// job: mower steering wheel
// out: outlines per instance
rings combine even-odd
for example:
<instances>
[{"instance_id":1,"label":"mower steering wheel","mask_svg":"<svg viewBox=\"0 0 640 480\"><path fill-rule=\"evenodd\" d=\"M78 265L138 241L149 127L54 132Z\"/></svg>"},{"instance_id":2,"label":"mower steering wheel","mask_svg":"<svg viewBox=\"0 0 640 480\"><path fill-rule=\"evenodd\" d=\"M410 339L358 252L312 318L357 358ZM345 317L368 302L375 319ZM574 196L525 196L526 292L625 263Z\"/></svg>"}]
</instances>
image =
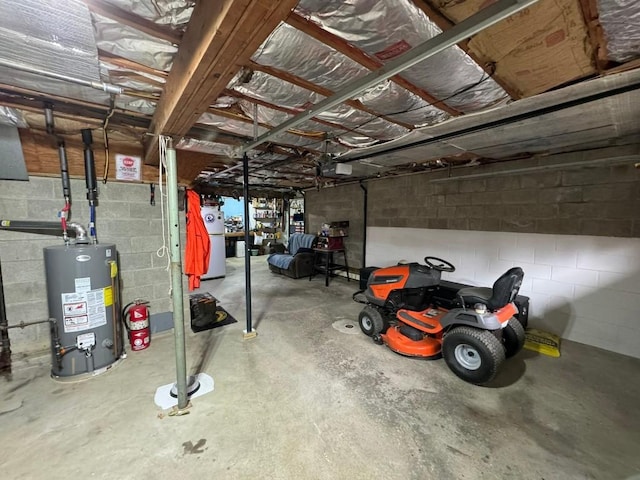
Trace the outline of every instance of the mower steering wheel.
<instances>
[{"instance_id":1,"label":"mower steering wheel","mask_svg":"<svg viewBox=\"0 0 640 480\"><path fill-rule=\"evenodd\" d=\"M438 271L443 272L455 272L455 267L451 263L439 258L435 257L428 256L424 258L424 260L427 266ZM439 262L439 264L432 263L434 262Z\"/></svg>"}]
</instances>

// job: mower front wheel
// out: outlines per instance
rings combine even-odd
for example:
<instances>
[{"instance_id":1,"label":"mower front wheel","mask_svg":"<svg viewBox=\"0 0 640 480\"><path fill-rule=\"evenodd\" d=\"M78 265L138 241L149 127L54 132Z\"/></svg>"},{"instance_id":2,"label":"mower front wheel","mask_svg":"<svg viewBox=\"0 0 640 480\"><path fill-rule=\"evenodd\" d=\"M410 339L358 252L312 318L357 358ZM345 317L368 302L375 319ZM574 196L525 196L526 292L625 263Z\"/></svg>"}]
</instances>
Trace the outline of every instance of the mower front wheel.
<instances>
[{"instance_id":1,"label":"mower front wheel","mask_svg":"<svg viewBox=\"0 0 640 480\"><path fill-rule=\"evenodd\" d=\"M374 307L366 305L359 315L359 324L362 332L371 337L377 334L383 333L386 329L386 323L381 313Z\"/></svg>"},{"instance_id":2,"label":"mower front wheel","mask_svg":"<svg viewBox=\"0 0 640 480\"><path fill-rule=\"evenodd\" d=\"M473 384L480 385L485 384L494 379L505 358L505 351L501 343L490 331L464 326L454 327L443 339L442 351L445 361L451 370L460 378Z\"/></svg>"},{"instance_id":3,"label":"mower front wheel","mask_svg":"<svg viewBox=\"0 0 640 480\"><path fill-rule=\"evenodd\" d=\"M506 358L510 358L517 354L523 347L525 342L525 331L520 321L513 317L508 322L507 326L502 331L502 336L505 353Z\"/></svg>"}]
</instances>

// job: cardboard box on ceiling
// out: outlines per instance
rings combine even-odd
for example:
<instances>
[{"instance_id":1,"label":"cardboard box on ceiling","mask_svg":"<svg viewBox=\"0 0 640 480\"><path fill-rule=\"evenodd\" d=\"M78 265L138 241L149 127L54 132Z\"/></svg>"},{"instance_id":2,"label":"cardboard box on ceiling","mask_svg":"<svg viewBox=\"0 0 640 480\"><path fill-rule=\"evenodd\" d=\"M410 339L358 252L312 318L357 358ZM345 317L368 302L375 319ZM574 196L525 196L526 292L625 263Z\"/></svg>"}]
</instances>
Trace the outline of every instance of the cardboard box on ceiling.
<instances>
[{"instance_id":1,"label":"cardboard box on ceiling","mask_svg":"<svg viewBox=\"0 0 640 480\"><path fill-rule=\"evenodd\" d=\"M483 31L472 38L468 44L471 51L483 63L496 62L496 79L504 81L525 97L537 94L576 79L595 73L592 51L579 0L541 0L535 4ZM494 0L467 0L459 3L448 0L438 0L438 6L441 12L457 24L461 21L494 2Z\"/></svg>"}]
</instances>

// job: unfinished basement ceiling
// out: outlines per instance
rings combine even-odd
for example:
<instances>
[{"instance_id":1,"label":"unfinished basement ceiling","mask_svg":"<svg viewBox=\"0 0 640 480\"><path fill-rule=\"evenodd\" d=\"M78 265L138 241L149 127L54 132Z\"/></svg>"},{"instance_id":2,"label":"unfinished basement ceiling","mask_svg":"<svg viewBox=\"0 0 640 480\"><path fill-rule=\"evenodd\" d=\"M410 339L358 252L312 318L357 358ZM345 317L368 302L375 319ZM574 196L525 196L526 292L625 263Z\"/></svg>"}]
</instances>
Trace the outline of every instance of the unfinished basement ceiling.
<instances>
[{"instance_id":1,"label":"unfinished basement ceiling","mask_svg":"<svg viewBox=\"0 0 640 480\"><path fill-rule=\"evenodd\" d=\"M207 165L193 181L203 189L222 189L242 182L241 155L244 145L324 101L354 82L391 63L495 3L484 0L310 0L270 2L235 0L215 2L176 0L4 0L0 5L0 123L41 130L43 102L52 103L57 116L85 122L98 130L108 116L107 134L145 148L145 163L157 165L157 134L172 135L178 150L201 153ZM249 150L250 184L276 189L307 188L378 176L490 162L637 141L640 98L640 3L633 0L541 0L467 39L359 92ZM349 162L353 174L335 176L335 163Z\"/></svg>"}]
</instances>

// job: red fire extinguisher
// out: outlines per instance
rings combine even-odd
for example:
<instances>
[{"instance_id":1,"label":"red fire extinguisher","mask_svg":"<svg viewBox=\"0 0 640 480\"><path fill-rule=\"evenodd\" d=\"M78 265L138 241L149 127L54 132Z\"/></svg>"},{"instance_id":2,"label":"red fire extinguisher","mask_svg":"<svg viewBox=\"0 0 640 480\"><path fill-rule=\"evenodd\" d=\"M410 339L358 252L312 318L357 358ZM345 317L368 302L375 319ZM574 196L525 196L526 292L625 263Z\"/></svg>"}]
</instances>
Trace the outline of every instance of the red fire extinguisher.
<instances>
[{"instance_id":1,"label":"red fire extinguisher","mask_svg":"<svg viewBox=\"0 0 640 480\"><path fill-rule=\"evenodd\" d=\"M125 306L123 310L123 321L128 332L131 349L134 351L139 351L148 348L150 344L150 334L149 311L147 307L148 302L138 299Z\"/></svg>"}]
</instances>

